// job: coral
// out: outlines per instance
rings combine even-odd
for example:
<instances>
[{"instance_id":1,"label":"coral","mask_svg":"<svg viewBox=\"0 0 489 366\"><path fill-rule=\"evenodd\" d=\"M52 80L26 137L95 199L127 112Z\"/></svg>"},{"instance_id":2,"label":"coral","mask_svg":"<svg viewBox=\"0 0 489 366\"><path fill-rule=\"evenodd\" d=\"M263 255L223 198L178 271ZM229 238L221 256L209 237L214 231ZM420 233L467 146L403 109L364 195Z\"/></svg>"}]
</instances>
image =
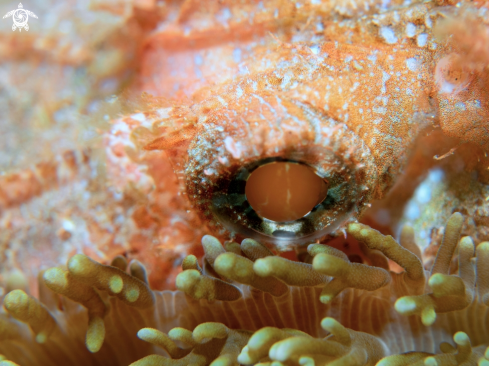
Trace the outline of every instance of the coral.
<instances>
[{"instance_id":1,"label":"coral","mask_svg":"<svg viewBox=\"0 0 489 366\"><path fill-rule=\"evenodd\" d=\"M351 263L343 253L327 245L309 244L308 251L313 263L293 261L273 255L265 246L249 238L240 244L230 243L223 247L216 238L207 235L201 239L205 252L203 269L194 256L187 257L182 265L184 270L177 278L178 291L151 291L147 285L144 269L138 261L128 265L122 257L115 258L111 266L101 265L82 255L72 256L66 269L52 268L45 271L40 282L42 303L19 290L12 291L4 299L5 314L1 314L0 333L0 351L7 359L23 365L104 364L143 366L154 365L250 365L259 363L265 365L372 365L391 366L414 365L483 365L489 361L487 354L489 297L489 242L482 243L476 248L468 236L459 240L463 219L457 212L446 223L445 236L430 272L424 271L411 228L405 228L400 243L365 225L352 223L347 231L373 251L378 250L405 269L400 273L360 263ZM448 267L458 246L459 274L451 274ZM124 272L127 266L132 274Z\"/></svg>"}]
</instances>

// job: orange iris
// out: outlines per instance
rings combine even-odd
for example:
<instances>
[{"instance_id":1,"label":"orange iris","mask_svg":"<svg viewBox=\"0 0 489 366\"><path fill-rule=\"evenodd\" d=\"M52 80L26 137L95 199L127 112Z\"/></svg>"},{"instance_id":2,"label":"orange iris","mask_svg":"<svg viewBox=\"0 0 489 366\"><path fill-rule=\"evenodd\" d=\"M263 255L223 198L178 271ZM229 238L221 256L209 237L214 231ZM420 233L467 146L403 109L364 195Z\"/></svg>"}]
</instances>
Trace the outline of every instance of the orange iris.
<instances>
[{"instance_id":1,"label":"orange iris","mask_svg":"<svg viewBox=\"0 0 489 366\"><path fill-rule=\"evenodd\" d=\"M261 166L254 171L252 173L247 181L245 192L248 201L254 210L262 217L278 222L292 221L303 217L315 207L320 202L326 197L328 187L326 182L312 171L313 170L305 165L289 162L276 162Z\"/></svg>"}]
</instances>

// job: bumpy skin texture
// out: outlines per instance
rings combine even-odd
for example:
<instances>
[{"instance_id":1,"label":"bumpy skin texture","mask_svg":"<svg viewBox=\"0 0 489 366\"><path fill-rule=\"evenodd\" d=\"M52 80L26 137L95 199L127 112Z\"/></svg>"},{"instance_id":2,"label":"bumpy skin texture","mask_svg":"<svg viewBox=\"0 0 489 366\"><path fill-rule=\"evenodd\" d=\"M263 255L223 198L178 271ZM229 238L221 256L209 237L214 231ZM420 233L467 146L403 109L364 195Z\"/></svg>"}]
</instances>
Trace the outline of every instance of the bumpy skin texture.
<instances>
[{"instance_id":1,"label":"bumpy skin texture","mask_svg":"<svg viewBox=\"0 0 489 366\"><path fill-rule=\"evenodd\" d=\"M230 4L208 9L185 9L185 17L172 25L172 32L160 31L149 42L155 49L145 54L144 73L150 75L171 73L164 84L155 83L155 77L142 79L140 89L170 97L175 89L192 98L177 107L161 108L156 101L139 123L128 117L134 139L147 150L166 150L185 186L185 193L202 221L207 223L213 232L224 237L240 232L257 237L266 242L277 242L238 212L216 208L216 202L222 199L224 186L242 168L262 159L277 157L306 162L330 182L341 180L351 194L341 191L341 199L326 215L311 219L318 229L315 235L320 236L344 226L345 222L362 214L371 200L382 198L398 177L409 156L416 138L425 135L428 127L440 127L446 136L457 138L452 147L464 143L476 149L486 149L489 138L485 113L487 109L485 52L476 53L475 49L484 43L487 30L484 6L480 4L463 4L459 7L435 3L414 3L409 6L370 4L368 8L352 4L342 6L327 2L323 4L295 4L295 9L284 5L275 13L276 3L270 3L254 12L240 6ZM214 38L211 44L201 40L216 33L206 22L224 14L230 15L222 25L223 35ZM477 23L466 30L476 41L453 35L455 20ZM172 53L172 57L159 64L156 72L150 60ZM257 24L251 34L244 32L250 19ZM481 176L488 162L479 160L477 164ZM198 49L183 48L193 42L203 47ZM220 61L219 73L215 63L217 56ZM192 32L182 34L184 25ZM314 236L299 232L311 240Z\"/></svg>"}]
</instances>

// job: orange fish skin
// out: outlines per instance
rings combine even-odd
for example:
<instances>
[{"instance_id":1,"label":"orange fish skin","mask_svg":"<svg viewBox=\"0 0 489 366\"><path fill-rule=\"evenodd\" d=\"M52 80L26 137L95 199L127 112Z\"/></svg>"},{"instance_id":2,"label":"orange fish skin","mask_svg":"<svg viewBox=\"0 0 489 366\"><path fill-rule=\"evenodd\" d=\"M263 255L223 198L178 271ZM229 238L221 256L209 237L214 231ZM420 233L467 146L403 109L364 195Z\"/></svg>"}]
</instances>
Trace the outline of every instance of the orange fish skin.
<instances>
[{"instance_id":1,"label":"orange fish skin","mask_svg":"<svg viewBox=\"0 0 489 366\"><path fill-rule=\"evenodd\" d=\"M338 158L333 164L345 168L344 180L352 187L352 195L345 198L336 211L316 220L317 236L340 229L348 221L358 219L373 199L382 199L400 175L418 138L434 128L440 128L447 135L484 148L486 141L484 118L485 108L483 58L475 59L471 52L461 52L474 46L447 41L446 21L466 14L473 14L479 5L452 6L433 2L415 3L409 6L393 3L386 8L379 2L372 2L371 9L342 9L334 2L311 4L300 2L293 6L286 2L273 2L258 9L251 4L213 3L206 8L187 2L180 8L170 9L158 28L147 40L143 56L141 73L136 89L158 95L143 112L148 116L135 124L131 117L130 138L137 146L143 173L158 187L157 173L144 165L145 150L163 150L170 160L179 180L182 194L188 198L200 221L213 233L224 239L240 231L256 235L257 227L245 231L237 216L224 225L214 212L211 199L218 186L245 165L267 157L302 157L311 141L322 140L322 147ZM309 154L306 162L324 174L326 162L319 168L319 157ZM443 86L458 72L466 76L454 86ZM474 32L481 38L486 28L482 25ZM149 180L137 178L132 184L137 186ZM303 235L303 241L316 239L315 235ZM339 138L346 130L349 138ZM460 62L471 66L460 69ZM261 241L271 240L258 234Z\"/></svg>"},{"instance_id":2,"label":"orange fish skin","mask_svg":"<svg viewBox=\"0 0 489 366\"><path fill-rule=\"evenodd\" d=\"M323 12L307 24L307 17L297 16L296 28L303 21L304 31L313 41L303 41L306 36L296 37L290 36L291 25L282 18L280 25L272 17L262 23L252 38L239 21L234 26L234 39L228 32L208 43L202 40L206 30L191 32L185 37L178 33L179 25L175 25L171 34L182 38L182 44L175 40L167 45L164 31L157 34L150 42L155 49L160 41L159 54L172 51L173 62L165 60L163 68L175 66L176 61L185 58L185 68L174 67L168 81L156 91L161 95L170 94L171 80L186 80L184 94L191 94L177 111L171 111L168 118L155 124L153 130L156 138L145 147L150 150L162 149L168 152L173 149L172 141L178 141L178 149L188 145L188 155L173 154L174 166L181 166L177 172L185 181L185 192L202 220L222 235L235 232L232 223L224 226L212 211L211 197L217 186L247 164L268 157L307 155L313 141L321 141L321 147L336 157L337 170L345 169L344 180L352 184L353 196L344 199L343 206L337 208L337 213L318 218L317 228L329 227L329 232L342 227L344 223L361 215L372 199L381 199L399 176L417 137L432 125L437 111L437 96L434 88L433 71L441 47L434 47L434 38L428 34L425 46L418 44L424 36L417 30L418 34L397 33L401 26L418 20L420 12L435 11L433 6L416 4L399 11L397 24L392 25L392 12L383 17L373 15L357 21L357 28L348 29L349 39L340 33L337 41L330 40L330 33L339 26ZM318 165L318 158L310 154L305 161L324 174L327 169ZM246 49L249 53L241 58L236 63L236 50ZM167 129L182 133L180 138L168 137ZM209 62L215 53L221 57L218 64ZM268 34L264 29L276 31L277 36ZM348 138L339 139L340 133L348 133ZM318 24L329 25L318 32ZM222 75L211 72L220 69L224 70ZM181 44L194 45L187 49ZM186 125L179 130L180 121Z\"/></svg>"}]
</instances>

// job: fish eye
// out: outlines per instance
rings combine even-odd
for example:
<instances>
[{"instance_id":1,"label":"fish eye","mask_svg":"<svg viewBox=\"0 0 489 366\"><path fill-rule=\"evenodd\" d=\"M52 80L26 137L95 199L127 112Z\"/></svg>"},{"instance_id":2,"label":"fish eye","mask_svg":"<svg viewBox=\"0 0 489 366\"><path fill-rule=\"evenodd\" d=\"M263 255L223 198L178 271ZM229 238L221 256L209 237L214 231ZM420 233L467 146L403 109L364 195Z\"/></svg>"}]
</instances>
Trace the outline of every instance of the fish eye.
<instances>
[{"instance_id":1,"label":"fish eye","mask_svg":"<svg viewBox=\"0 0 489 366\"><path fill-rule=\"evenodd\" d=\"M335 230L351 213L355 208L354 190L346 183L344 175L334 169L321 172L318 167L299 160L276 157L259 160L241 167L232 175L220 181L217 189L213 190L210 208L213 216L230 231L284 247L288 245L309 242Z\"/></svg>"},{"instance_id":2,"label":"fish eye","mask_svg":"<svg viewBox=\"0 0 489 366\"><path fill-rule=\"evenodd\" d=\"M257 215L264 219L276 222L285 222L298 220L304 217L326 198L328 186L326 181L320 177L308 166L299 162L285 161L276 161L261 165L251 172L246 182L245 189L245 195L248 202Z\"/></svg>"},{"instance_id":3,"label":"fish eye","mask_svg":"<svg viewBox=\"0 0 489 366\"><path fill-rule=\"evenodd\" d=\"M348 221L359 216L367 206L373 195L381 194L377 188L379 181L377 166L370 150L361 138L344 124L326 116L319 110L271 94L261 98L259 104L230 104L209 116L186 148L188 153L182 169L186 194L193 209L214 235L232 238L237 235L252 238L280 249L312 242L338 230ZM389 184L387 177L381 184ZM267 109L272 116L265 117Z\"/></svg>"}]
</instances>

